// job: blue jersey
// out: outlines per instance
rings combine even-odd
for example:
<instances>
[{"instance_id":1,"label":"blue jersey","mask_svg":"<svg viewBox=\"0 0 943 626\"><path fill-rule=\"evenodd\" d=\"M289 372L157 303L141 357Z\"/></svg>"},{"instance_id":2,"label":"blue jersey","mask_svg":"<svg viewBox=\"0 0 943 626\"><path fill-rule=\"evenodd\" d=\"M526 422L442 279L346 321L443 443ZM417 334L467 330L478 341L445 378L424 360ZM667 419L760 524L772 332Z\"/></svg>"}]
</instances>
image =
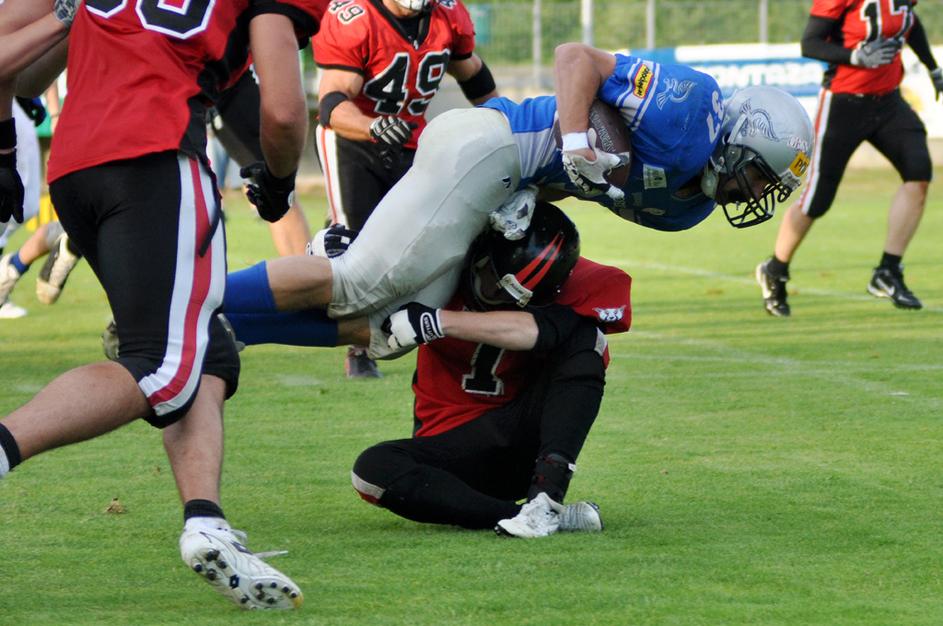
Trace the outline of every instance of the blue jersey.
<instances>
[{"instance_id":1,"label":"blue jersey","mask_svg":"<svg viewBox=\"0 0 943 626\"><path fill-rule=\"evenodd\" d=\"M625 219L659 230L672 231L687 229L703 221L713 210L715 203L697 189L683 198L676 195L680 187L700 175L718 141L723 117L723 104L720 89L714 79L687 66L661 64L626 55L616 55L616 67L597 93L597 99L616 107L631 132L632 160L630 175L623 188L625 203L618 206L605 194L589 198L605 206ZM561 151L554 137L554 125L557 119L556 102L554 96L544 96L515 103L505 98L493 99L482 105L502 112L508 119L520 152L522 170L521 187L531 184L559 189L579 197L579 190L571 183L562 166Z\"/></svg>"}]
</instances>

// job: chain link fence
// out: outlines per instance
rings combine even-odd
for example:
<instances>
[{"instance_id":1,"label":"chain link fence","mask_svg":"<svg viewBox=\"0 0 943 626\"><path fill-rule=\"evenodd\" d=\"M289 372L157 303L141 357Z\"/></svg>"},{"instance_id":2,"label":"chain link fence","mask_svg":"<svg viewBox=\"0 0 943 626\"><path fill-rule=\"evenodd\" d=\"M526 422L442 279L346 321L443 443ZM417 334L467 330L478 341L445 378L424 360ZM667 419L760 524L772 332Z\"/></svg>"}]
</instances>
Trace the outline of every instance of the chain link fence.
<instances>
[{"instance_id":1,"label":"chain link fence","mask_svg":"<svg viewBox=\"0 0 943 626\"><path fill-rule=\"evenodd\" d=\"M551 62L554 47L565 41L584 41L584 25L591 24L590 43L602 49L613 50L725 43L779 43L798 42L805 27L812 0L539 0L499 1L477 0L466 3L476 24L478 52L492 65L546 64ZM943 0L921 0L917 10L933 44L943 43Z\"/></svg>"}]
</instances>

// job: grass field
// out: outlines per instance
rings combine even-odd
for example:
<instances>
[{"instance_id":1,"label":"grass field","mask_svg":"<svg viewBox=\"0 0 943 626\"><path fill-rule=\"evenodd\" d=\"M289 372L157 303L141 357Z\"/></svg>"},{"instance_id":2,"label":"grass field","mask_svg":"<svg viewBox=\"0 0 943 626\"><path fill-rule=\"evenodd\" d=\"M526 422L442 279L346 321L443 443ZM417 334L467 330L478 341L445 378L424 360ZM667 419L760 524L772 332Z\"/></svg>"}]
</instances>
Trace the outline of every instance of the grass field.
<instances>
[{"instance_id":1,"label":"grass field","mask_svg":"<svg viewBox=\"0 0 943 626\"><path fill-rule=\"evenodd\" d=\"M924 223L906 259L908 282L927 307L921 312L901 311L864 293L871 269L881 254L888 201L897 183L890 172L850 172L831 215L816 227L793 265L792 319L772 319L763 312L752 268L771 251L778 221L743 232L730 228L719 214L689 233L651 233L588 205L565 204L581 229L586 257L622 266L634 276L634 331L613 339L606 398L570 490L570 498L597 500L607 527L599 536L561 535L534 541L500 540L491 533L417 525L360 502L349 485L349 469L360 450L380 440L407 436L411 429L410 357L383 365L383 380L345 382L341 351L256 346L244 352L240 393L228 404L224 504L232 524L250 532L250 547L291 551L275 562L306 591L303 610L289 614L242 614L185 568L176 548L182 513L158 433L140 422L100 439L32 459L0 483L0 624L928 624L943 624L943 197L939 187L932 191ZM100 357L99 335L110 314L87 265L74 273L59 305L43 308L32 296L34 269L13 294L30 316L0 323L0 415L25 402L58 372ZM273 253L263 227L234 196L228 220L231 268L239 268ZM305 198L312 218L324 209L319 194ZM122 516L104 512L114 496L127 508Z\"/></svg>"}]
</instances>

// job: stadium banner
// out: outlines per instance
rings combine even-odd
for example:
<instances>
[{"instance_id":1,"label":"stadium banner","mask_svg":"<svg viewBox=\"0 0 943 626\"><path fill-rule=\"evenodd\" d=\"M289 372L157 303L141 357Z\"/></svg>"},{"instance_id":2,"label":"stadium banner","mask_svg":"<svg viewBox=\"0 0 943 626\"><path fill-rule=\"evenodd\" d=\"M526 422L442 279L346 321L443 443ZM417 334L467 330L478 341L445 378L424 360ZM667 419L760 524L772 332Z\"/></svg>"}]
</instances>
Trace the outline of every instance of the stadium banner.
<instances>
[{"instance_id":1,"label":"stadium banner","mask_svg":"<svg viewBox=\"0 0 943 626\"><path fill-rule=\"evenodd\" d=\"M634 49L626 52L657 62L686 64L715 77L725 96L742 87L761 85L775 86L795 95L814 119L818 95L826 63L802 57L799 43L788 44L729 44L647 49ZM905 76L901 86L902 94L924 121L930 137L943 138L943 103L935 102L933 87L926 69L909 48L905 47L903 54ZM943 58L943 45L932 49L936 58Z\"/></svg>"}]
</instances>

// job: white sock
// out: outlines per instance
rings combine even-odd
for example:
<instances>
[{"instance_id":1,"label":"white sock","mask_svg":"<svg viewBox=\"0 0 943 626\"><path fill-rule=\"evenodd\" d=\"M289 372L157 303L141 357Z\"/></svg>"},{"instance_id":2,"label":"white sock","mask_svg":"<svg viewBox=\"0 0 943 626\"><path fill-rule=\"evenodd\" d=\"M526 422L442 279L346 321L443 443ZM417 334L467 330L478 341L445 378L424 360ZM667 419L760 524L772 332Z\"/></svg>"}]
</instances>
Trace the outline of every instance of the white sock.
<instances>
[{"instance_id":1,"label":"white sock","mask_svg":"<svg viewBox=\"0 0 943 626\"><path fill-rule=\"evenodd\" d=\"M211 530L229 530L230 526L224 518L214 517L192 517L185 521L184 531L196 531L204 529Z\"/></svg>"},{"instance_id":2,"label":"white sock","mask_svg":"<svg viewBox=\"0 0 943 626\"><path fill-rule=\"evenodd\" d=\"M0 449L0 478L3 478L10 470L9 461L5 452L1 446Z\"/></svg>"}]
</instances>

